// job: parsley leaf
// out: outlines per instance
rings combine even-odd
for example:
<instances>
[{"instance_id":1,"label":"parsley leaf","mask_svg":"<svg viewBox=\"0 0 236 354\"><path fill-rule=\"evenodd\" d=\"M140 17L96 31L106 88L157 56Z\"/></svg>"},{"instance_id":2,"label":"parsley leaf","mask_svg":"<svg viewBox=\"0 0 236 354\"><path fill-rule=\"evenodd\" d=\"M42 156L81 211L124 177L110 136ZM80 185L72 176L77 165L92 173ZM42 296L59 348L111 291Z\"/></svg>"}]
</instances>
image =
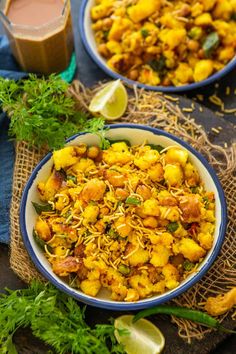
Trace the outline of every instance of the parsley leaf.
<instances>
[{"instance_id":1,"label":"parsley leaf","mask_svg":"<svg viewBox=\"0 0 236 354\"><path fill-rule=\"evenodd\" d=\"M45 147L51 150L62 148L66 138L86 129L91 130L95 134L99 129L99 136L104 137L102 133L104 122L101 125L101 118L96 118L89 120L89 116L83 112L76 111L76 102L68 93L69 84L53 73L47 78L38 78L36 75L30 74L29 78L17 81L0 78L0 101L2 108L8 115L10 119L9 136L19 141L25 141L37 147Z\"/></svg>"},{"instance_id":2,"label":"parsley leaf","mask_svg":"<svg viewBox=\"0 0 236 354\"><path fill-rule=\"evenodd\" d=\"M114 328L113 324L98 324L92 329L85 321L85 307L80 307L74 299L61 292L50 284L44 285L38 281L34 281L29 288L15 291L7 290L7 294L0 294L0 352L5 354L10 353L17 353L16 349L12 341L12 337L17 328L30 326L34 335L48 344L52 346L56 353L62 354L69 353L79 354L84 353L124 354L123 347L117 343L114 334Z\"/></svg>"}]
</instances>

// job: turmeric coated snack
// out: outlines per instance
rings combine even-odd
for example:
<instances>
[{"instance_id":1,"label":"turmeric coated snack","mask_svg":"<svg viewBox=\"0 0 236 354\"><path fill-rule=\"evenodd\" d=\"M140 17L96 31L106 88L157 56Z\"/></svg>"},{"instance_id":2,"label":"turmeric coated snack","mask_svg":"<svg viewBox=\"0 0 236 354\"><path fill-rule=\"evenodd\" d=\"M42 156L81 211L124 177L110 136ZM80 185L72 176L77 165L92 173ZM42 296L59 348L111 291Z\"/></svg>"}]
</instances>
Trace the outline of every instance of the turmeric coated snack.
<instances>
[{"instance_id":1,"label":"turmeric coated snack","mask_svg":"<svg viewBox=\"0 0 236 354\"><path fill-rule=\"evenodd\" d=\"M109 68L132 80L153 86L179 86L202 81L221 69L235 56L236 48L236 0L190 0L184 1L148 0L96 0L91 12L92 27L97 45L98 51L106 60Z\"/></svg>"},{"instance_id":2,"label":"turmeric coated snack","mask_svg":"<svg viewBox=\"0 0 236 354\"><path fill-rule=\"evenodd\" d=\"M191 273L196 271L199 264L213 245L215 222L215 209L214 194L205 190L197 169L190 160L187 151L177 146L164 147L146 143L130 147L126 141L112 142L108 150L102 150L98 147L81 144L77 146L68 146L53 153L54 168L46 182L39 182L37 188L44 205L34 204L39 215L34 228L34 237L41 244L54 273L63 278L72 286L79 288L86 294L95 297L103 287L109 290L113 300L133 302L157 294L161 294L176 287Z\"/></svg>"}]
</instances>

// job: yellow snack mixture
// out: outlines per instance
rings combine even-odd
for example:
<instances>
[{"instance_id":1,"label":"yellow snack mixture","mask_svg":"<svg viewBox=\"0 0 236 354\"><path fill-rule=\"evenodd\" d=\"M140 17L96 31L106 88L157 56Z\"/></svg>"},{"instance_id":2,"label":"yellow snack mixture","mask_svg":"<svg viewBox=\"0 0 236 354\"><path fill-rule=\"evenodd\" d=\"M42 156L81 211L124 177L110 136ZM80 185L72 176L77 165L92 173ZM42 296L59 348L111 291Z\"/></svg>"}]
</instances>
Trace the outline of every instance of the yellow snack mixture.
<instances>
[{"instance_id":1,"label":"yellow snack mixture","mask_svg":"<svg viewBox=\"0 0 236 354\"><path fill-rule=\"evenodd\" d=\"M166 292L178 286L190 273L195 271L212 246L215 224L215 211L214 194L205 190L197 170L189 159L188 152L178 146L163 147L146 143L130 147L125 141L114 142L106 151L96 146L81 145L66 147L53 153L54 167L47 181L38 183L38 189L41 200L48 203L40 209L34 230L35 238L42 243L45 254L52 267L54 273L63 278L72 286L79 288L86 294L95 297L103 287L110 291L111 299L119 301L135 301Z\"/></svg>"},{"instance_id":2,"label":"yellow snack mixture","mask_svg":"<svg viewBox=\"0 0 236 354\"><path fill-rule=\"evenodd\" d=\"M144 0L97 0L91 10L92 27L97 45L98 51L106 60L109 67L113 70L132 80L148 85L179 86L202 81L221 69L235 56L236 48L236 0L191 0L186 1Z\"/></svg>"}]
</instances>

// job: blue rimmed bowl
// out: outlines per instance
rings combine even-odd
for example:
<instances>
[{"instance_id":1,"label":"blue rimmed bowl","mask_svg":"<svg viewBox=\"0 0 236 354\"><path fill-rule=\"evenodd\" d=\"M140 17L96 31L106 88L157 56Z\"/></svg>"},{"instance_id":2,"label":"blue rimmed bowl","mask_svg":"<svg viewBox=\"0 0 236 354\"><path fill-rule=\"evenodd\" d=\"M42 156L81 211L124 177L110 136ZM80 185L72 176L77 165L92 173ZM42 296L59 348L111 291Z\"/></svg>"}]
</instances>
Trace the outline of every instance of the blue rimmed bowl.
<instances>
[{"instance_id":1,"label":"blue rimmed bowl","mask_svg":"<svg viewBox=\"0 0 236 354\"><path fill-rule=\"evenodd\" d=\"M115 139L119 140L126 139L130 141L131 145L142 144L145 140L153 144L159 144L165 147L172 145L178 145L188 151L190 160L195 165L198 170L206 190L213 191L215 195L216 215L216 223L213 246L196 272L190 275L174 289L160 295L156 295L146 299L131 303L121 301L119 302L109 299L107 292L100 292L96 298L87 295L80 291L70 287L63 279L54 274L49 263L43 253L41 249L35 241L33 235L33 229L36 221L37 215L31 201L40 202L37 189L37 185L39 181L46 181L50 174L53 164L52 154L50 153L45 156L33 171L25 187L22 197L20 209L20 223L23 240L26 248L33 262L42 275L58 288L82 302L94 306L108 309L119 310L135 310L149 307L166 302L184 292L201 279L213 263L219 252L223 242L226 228L227 218L225 197L220 183L216 174L205 158L188 144L180 139L167 132L146 126L133 124L115 124L110 126L106 134L107 138ZM91 145L99 143L99 139L96 135L85 133L80 133L68 139L67 145L76 145L79 143L85 143Z\"/></svg>"},{"instance_id":2,"label":"blue rimmed bowl","mask_svg":"<svg viewBox=\"0 0 236 354\"><path fill-rule=\"evenodd\" d=\"M170 92L175 93L188 91L201 88L212 83L216 82L236 67L236 54L234 57L224 68L217 72L212 75L206 79L199 82L189 84L180 86L152 86L128 79L127 77L121 75L109 68L107 64L105 59L101 56L97 49L97 46L95 40L94 33L91 26L92 24L90 13L92 7L95 3L95 0L82 0L79 17L79 27L81 39L84 46L87 52L94 62L108 75L115 79L120 79L130 85L137 85L138 87L156 91L161 92Z\"/></svg>"}]
</instances>

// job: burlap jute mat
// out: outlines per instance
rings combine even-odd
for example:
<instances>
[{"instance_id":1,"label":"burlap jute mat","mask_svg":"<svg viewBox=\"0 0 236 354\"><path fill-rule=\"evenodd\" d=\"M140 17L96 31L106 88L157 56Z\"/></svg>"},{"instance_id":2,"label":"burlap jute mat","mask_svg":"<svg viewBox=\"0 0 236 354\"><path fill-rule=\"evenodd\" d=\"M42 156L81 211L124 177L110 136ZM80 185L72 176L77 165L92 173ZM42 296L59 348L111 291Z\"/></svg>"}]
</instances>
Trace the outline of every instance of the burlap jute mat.
<instances>
[{"instance_id":1,"label":"burlap jute mat","mask_svg":"<svg viewBox=\"0 0 236 354\"><path fill-rule=\"evenodd\" d=\"M162 95L133 88L129 100L128 108L125 115L120 121L144 124L163 129L176 135L188 142L204 155L215 169L220 179L227 199L228 211L228 226L225 241L218 257L214 264L201 281L200 281L188 291L173 301L174 303L202 310L207 297L222 293L236 285L236 191L236 144L226 148L211 144L203 128L195 123L194 119L184 116L180 109ZM16 159L15 163L12 200L10 216L11 226L11 248L10 263L13 270L19 277L27 283L36 278L43 280L42 276L36 270L28 255L21 238L19 220L19 209L22 192L27 181L33 169L46 152L31 148L25 142L16 143ZM172 318L178 326L180 336L186 339L190 342L192 338L202 339L210 330L188 321ZM101 85L91 89L85 89L79 81L74 81L69 90L77 101L78 109L86 111L91 98ZM220 321L226 316L232 317L233 311L221 317Z\"/></svg>"}]
</instances>

